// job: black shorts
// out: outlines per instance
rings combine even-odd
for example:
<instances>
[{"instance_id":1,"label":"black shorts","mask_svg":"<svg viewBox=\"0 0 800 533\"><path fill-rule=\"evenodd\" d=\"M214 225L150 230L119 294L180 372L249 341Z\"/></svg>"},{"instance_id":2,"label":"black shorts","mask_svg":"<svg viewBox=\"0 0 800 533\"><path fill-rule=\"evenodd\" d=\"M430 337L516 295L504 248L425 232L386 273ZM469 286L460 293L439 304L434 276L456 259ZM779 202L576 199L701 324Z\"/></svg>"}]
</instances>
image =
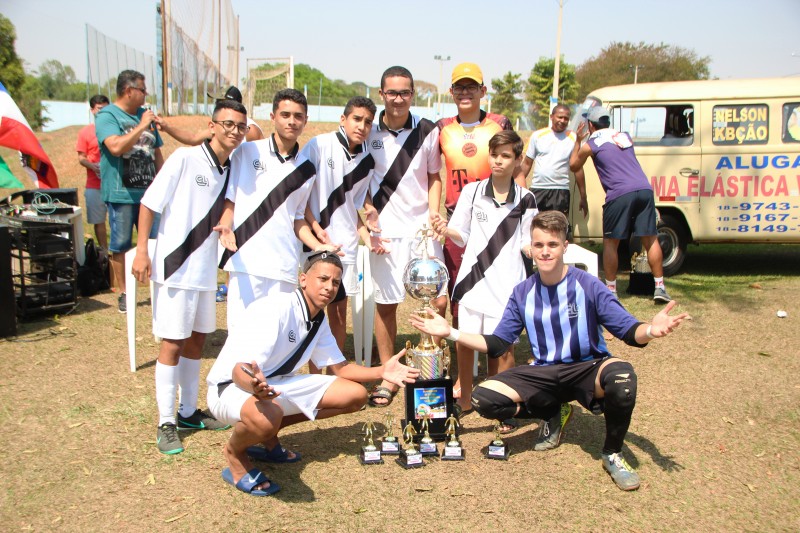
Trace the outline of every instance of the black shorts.
<instances>
[{"instance_id":1,"label":"black shorts","mask_svg":"<svg viewBox=\"0 0 800 533\"><path fill-rule=\"evenodd\" d=\"M509 386L519 395L530 414L538 418L549 418L552 414L552 398L556 397L559 403L567 403L576 399L584 408L596 413L600 412L600 405L594 398L596 377L601 365L607 358L581 362L549 365L525 365L516 367L500 373L490 379L499 381Z\"/></svg>"},{"instance_id":2,"label":"black shorts","mask_svg":"<svg viewBox=\"0 0 800 533\"><path fill-rule=\"evenodd\" d=\"M567 189L537 189L531 188L531 192L534 194L539 212L554 210L563 213L569 220L570 200L570 191Z\"/></svg>"},{"instance_id":3,"label":"black shorts","mask_svg":"<svg viewBox=\"0 0 800 533\"><path fill-rule=\"evenodd\" d=\"M339 302L346 299L347 298L347 294L344 283L341 283L338 290L336 295L334 299L330 302L333 303Z\"/></svg>"},{"instance_id":4,"label":"black shorts","mask_svg":"<svg viewBox=\"0 0 800 533\"><path fill-rule=\"evenodd\" d=\"M631 236L657 236L656 214L653 191L648 188L628 193L607 203L603 207L603 234L605 238L625 240Z\"/></svg>"}]
</instances>

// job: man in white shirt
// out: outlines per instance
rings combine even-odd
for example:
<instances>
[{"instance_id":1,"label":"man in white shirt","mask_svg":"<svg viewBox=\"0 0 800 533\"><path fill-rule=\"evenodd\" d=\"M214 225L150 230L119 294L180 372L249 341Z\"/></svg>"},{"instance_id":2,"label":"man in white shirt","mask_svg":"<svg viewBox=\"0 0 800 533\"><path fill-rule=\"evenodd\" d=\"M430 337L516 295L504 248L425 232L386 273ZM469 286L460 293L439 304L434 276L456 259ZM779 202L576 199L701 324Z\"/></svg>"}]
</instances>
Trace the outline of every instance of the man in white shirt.
<instances>
[{"instance_id":1,"label":"man in white shirt","mask_svg":"<svg viewBox=\"0 0 800 533\"><path fill-rule=\"evenodd\" d=\"M382 74L380 94L385 106L374 126L368 142L370 152L375 160L375 167L371 190L372 203L378 214L379 232L383 242L373 242L370 264L374 283L376 308L375 333L381 363L386 363L394 352L394 344L397 332L397 306L406 297L402 279L403 271L410 260L421 255L419 233L425 225L432 229L430 215L439 211L442 188L439 172L441 168L441 155L438 136L440 132L434 123L410 114L414 91L413 77L405 67L395 66L388 69ZM388 382L383 382L370 394L370 405L384 407L390 404L398 389ZM440 242L431 240L429 254L443 260ZM441 296L432 302L440 313L444 313L447 297Z\"/></svg>"},{"instance_id":2,"label":"man in white shirt","mask_svg":"<svg viewBox=\"0 0 800 533\"><path fill-rule=\"evenodd\" d=\"M420 372L400 363L401 351L380 367L369 368L348 363L342 355L330 330L324 311L336 294L341 283L342 265L338 257L329 251L310 255L299 277L300 287L294 292L255 302L246 316L244 326L231 333L208 376L208 400L211 411L222 421L233 424L233 432L223 451L229 466L222 471L223 480L240 490L254 496L267 496L281 490L257 468L253 468L250 457L269 462L295 462L300 456L283 448L278 441L278 430L303 421L326 418L359 410L367 400L367 391L358 383L382 379L401 387L414 381ZM308 361L329 369L330 375L298 373Z\"/></svg>"},{"instance_id":3,"label":"man in white shirt","mask_svg":"<svg viewBox=\"0 0 800 533\"><path fill-rule=\"evenodd\" d=\"M177 434L177 427L189 429L224 429L228 427L197 408L200 361L206 334L216 330L217 231L224 246L235 249L230 229L217 224L222 215L230 168L229 155L242 142L246 129L246 109L239 102L221 101L216 106L209 125L210 140L199 146L179 149L167 160L142 198L139 216L137 248L132 270L139 282L153 281L153 333L162 339L155 371L156 397L159 413L157 440L159 451L165 454L178 454L184 449ZM148 237L157 213L161 218L152 262L148 252ZM179 386L181 399L176 426L175 399Z\"/></svg>"}]
</instances>

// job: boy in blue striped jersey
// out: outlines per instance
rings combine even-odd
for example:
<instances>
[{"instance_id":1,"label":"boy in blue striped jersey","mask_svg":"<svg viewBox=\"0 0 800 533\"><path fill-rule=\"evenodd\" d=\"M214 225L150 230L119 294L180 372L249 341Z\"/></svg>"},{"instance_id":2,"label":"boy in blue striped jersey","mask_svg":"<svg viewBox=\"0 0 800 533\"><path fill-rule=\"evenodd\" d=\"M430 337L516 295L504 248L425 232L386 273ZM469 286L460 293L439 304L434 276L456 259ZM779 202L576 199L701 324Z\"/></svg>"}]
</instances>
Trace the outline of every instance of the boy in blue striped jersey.
<instances>
[{"instance_id":1,"label":"boy in blue striped jersey","mask_svg":"<svg viewBox=\"0 0 800 533\"><path fill-rule=\"evenodd\" d=\"M630 346L643 347L653 339L665 337L689 317L686 313L669 316L677 302L670 302L648 324L639 321L628 313L602 282L585 272L565 264L567 220L561 212L547 211L534 216L531 233L532 253L538 272L515 287L499 324L492 335L467 334L449 326L444 318L436 316L424 320L412 315L411 324L422 331L452 340L495 357L501 355L525 327L531 343L534 364L512 368L497 375L476 387L472 395L472 406L485 418L503 420L510 417L552 419L558 416L562 402L577 400L582 406L596 414L604 413L606 421L606 438L602 450L603 466L621 490L636 490L639 486L639 475L622 459L621 450L636 401L637 379L631 364L614 357L609 353L602 331L603 327Z\"/></svg>"}]
</instances>

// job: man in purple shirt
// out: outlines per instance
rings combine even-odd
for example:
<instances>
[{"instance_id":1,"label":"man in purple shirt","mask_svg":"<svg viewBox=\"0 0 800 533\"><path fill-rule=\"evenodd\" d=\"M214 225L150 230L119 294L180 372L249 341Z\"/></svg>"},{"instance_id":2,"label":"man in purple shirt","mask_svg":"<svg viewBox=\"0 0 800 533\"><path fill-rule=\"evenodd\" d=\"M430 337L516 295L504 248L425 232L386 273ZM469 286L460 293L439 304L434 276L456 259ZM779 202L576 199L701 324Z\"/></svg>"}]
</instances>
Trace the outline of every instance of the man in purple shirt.
<instances>
[{"instance_id":1,"label":"man in purple shirt","mask_svg":"<svg viewBox=\"0 0 800 533\"><path fill-rule=\"evenodd\" d=\"M498 326L491 335L461 333L438 315L425 319L412 315L411 324L424 332L451 340L494 357L501 355L526 328L535 362L504 371L486 380L472 391L472 407L485 418L503 420L510 418L541 418L554 433L557 447L564 423L557 421L562 403L576 400L586 409L596 414L604 413L606 423L606 435L601 455L604 468L621 490L636 490L639 486L639 476L622 457L621 451L635 404L637 388L637 377L630 363L614 357L609 353L602 331L603 327L630 346L643 347L651 340L669 335L688 315L669 316L677 302L669 302L647 325L630 315L600 281L586 272L565 264L567 220L562 212L546 211L535 216L532 223L532 254L539 271L515 287Z\"/></svg>"},{"instance_id":2,"label":"man in purple shirt","mask_svg":"<svg viewBox=\"0 0 800 533\"><path fill-rule=\"evenodd\" d=\"M582 123L576 130L577 139L570 158L570 168L574 173L582 169L588 158L592 158L606 196L603 212L603 266L607 286L616 296L616 276L618 264L617 248L621 239L626 239L632 234L639 237L647 253L648 262L655 279L654 301L664 303L671 301L665 289L663 280L662 251L657 238L656 215L653 190L635 155L632 140L628 134L610 128L610 115L606 109L600 106L591 108L585 115L589 124ZM588 135L588 142L581 144Z\"/></svg>"}]
</instances>

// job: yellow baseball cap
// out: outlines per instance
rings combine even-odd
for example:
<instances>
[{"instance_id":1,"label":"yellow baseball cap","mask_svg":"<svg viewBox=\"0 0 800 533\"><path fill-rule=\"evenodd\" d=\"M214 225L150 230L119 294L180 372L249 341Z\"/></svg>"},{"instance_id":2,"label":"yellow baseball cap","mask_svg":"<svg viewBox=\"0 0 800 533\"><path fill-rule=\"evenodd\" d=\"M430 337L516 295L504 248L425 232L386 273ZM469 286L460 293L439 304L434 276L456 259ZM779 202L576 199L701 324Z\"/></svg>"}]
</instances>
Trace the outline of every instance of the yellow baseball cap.
<instances>
[{"instance_id":1,"label":"yellow baseball cap","mask_svg":"<svg viewBox=\"0 0 800 533\"><path fill-rule=\"evenodd\" d=\"M452 83L454 84L463 79L470 79L476 81L478 84L483 85L483 75L479 66L474 63L461 63L455 67L452 73Z\"/></svg>"}]
</instances>

